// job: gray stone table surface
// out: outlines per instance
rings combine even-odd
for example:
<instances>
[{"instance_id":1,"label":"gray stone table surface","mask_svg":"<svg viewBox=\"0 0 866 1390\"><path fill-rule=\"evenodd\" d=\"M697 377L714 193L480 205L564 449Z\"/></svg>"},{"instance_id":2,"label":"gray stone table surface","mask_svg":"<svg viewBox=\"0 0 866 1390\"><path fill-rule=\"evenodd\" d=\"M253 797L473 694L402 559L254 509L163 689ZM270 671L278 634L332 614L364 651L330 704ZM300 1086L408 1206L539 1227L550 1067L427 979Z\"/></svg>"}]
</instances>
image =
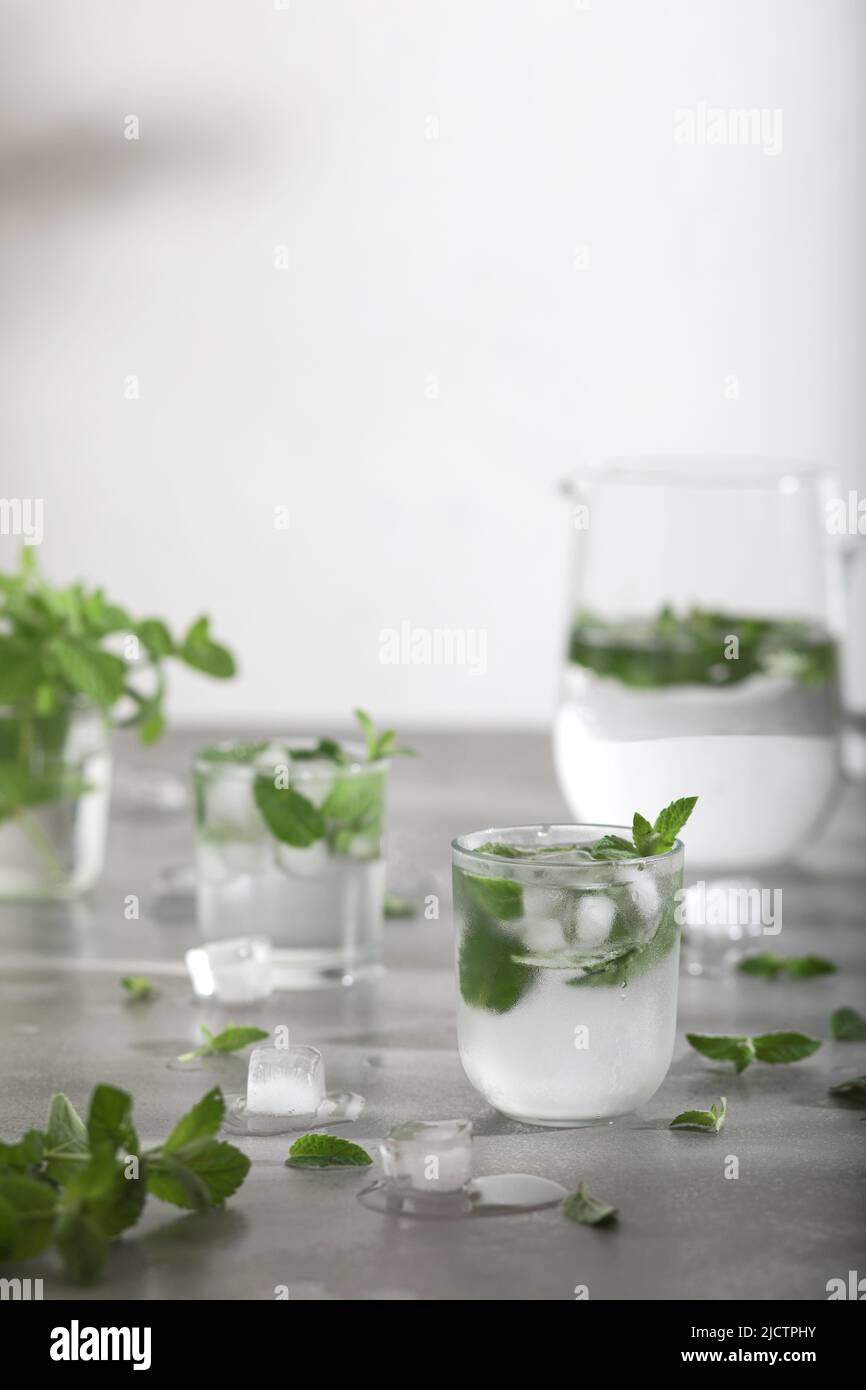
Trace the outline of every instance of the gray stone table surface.
<instances>
[{"instance_id":1,"label":"gray stone table surface","mask_svg":"<svg viewBox=\"0 0 866 1390\"><path fill-rule=\"evenodd\" d=\"M568 819L553 774L548 740L540 735L465 732L417 735L422 756L395 768L390 811L389 880L396 892L440 895L441 917L387 924L387 976L374 985L275 996L266 1006L231 1010L237 1021L289 1026L294 1037L324 1050L329 1086L360 1091L368 1101L359 1121L338 1131L371 1147L400 1119L469 1117L474 1123L477 1173L528 1172L587 1187L621 1209L617 1227L602 1231L574 1225L557 1210L482 1219L425 1221L379 1216L356 1201L370 1172L286 1170L287 1138L237 1140L254 1161L246 1183L223 1210L197 1217L151 1199L140 1225L113 1248L105 1280L92 1294L124 1299L269 1299L284 1284L294 1299L574 1299L576 1286L587 1285L591 1299L824 1299L828 1279L866 1268L863 1235L863 1114L827 1097L831 1083L866 1071L866 1045L827 1042L812 1059L790 1067L754 1066L740 1077L699 1057L685 1042L685 1031L752 1033L795 1028L826 1039L832 1009L864 1003L864 797L846 789L826 834L797 866L765 871L764 886L783 889L784 932L763 945L793 953L819 952L838 963L839 973L807 982L770 983L733 974L682 979L677 1045L670 1073L656 1096L635 1118L613 1125L562 1131L516 1125L490 1109L463 1077L455 1046L449 841L455 833L488 825ZM132 1090L140 1135L151 1143L167 1135L175 1119L211 1085L241 1090L246 1062L234 1056L179 1072L168 1061L196 1041L200 1024L228 1021L216 1009L192 1003L182 953L198 936L183 898L171 912L154 893L159 871L191 862L191 812L136 809L133 801L159 767L187 775L192 750L203 737L183 732L146 754L124 740L105 879L87 899L70 905L0 905L0 1137L10 1139L43 1122L50 1094L61 1089L83 1110L93 1084L102 1079ZM703 1107L724 1092L730 1119L719 1137L668 1131L668 1121L683 1108ZM123 999L118 976L132 968L147 972L161 985L158 999L136 1007ZM46 1298L81 1296L48 1255L21 1269L44 1279ZM140 898L140 918L128 921L123 908L130 894ZM740 1163L736 1181L723 1175L729 1154Z\"/></svg>"}]
</instances>

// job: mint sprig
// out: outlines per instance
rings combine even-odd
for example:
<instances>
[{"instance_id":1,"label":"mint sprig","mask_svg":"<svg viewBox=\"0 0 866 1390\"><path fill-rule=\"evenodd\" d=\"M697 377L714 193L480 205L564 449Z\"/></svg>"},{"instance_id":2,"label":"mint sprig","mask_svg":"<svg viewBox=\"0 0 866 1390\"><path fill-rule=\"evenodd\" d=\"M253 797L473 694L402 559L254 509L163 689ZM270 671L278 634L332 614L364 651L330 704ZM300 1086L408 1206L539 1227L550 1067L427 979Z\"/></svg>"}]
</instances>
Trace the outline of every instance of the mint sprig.
<instances>
[{"instance_id":1,"label":"mint sprig","mask_svg":"<svg viewBox=\"0 0 866 1390\"><path fill-rule=\"evenodd\" d=\"M54 1243L69 1277L90 1283L101 1274L111 1241L138 1222L149 1194L181 1207L203 1210L223 1203L243 1183L251 1162L241 1151L213 1137L224 1119L225 1103L218 1087L208 1093L180 1120L165 1143L142 1152L132 1122L132 1098L126 1091L101 1083L92 1092L86 1124L65 1095L53 1096L45 1131L29 1131L15 1144L0 1144L0 1260L20 1261L32 1257Z\"/></svg>"},{"instance_id":2,"label":"mint sprig","mask_svg":"<svg viewBox=\"0 0 866 1390\"><path fill-rule=\"evenodd\" d=\"M362 1167L372 1164L372 1158L366 1150L356 1143L327 1134L306 1134L295 1140L289 1151L285 1166L310 1168L343 1167Z\"/></svg>"},{"instance_id":3,"label":"mint sprig","mask_svg":"<svg viewBox=\"0 0 866 1390\"><path fill-rule=\"evenodd\" d=\"M215 1035L202 1023L201 1028L205 1041L200 1047L176 1057L178 1061L184 1062L217 1054L236 1052L252 1043L265 1040L270 1036L269 1032L253 1026L238 1026L230 1022L224 1031Z\"/></svg>"},{"instance_id":4,"label":"mint sprig","mask_svg":"<svg viewBox=\"0 0 866 1390\"><path fill-rule=\"evenodd\" d=\"M708 1110L688 1110L680 1113L671 1121L670 1128L675 1129L687 1129L718 1133L724 1125L727 1112L726 1099L723 1095L717 1103L712 1103Z\"/></svg>"},{"instance_id":5,"label":"mint sprig","mask_svg":"<svg viewBox=\"0 0 866 1390\"><path fill-rule=\"evenodd\" d=\"M844 1007L835 1011L831 1016L830 1025L832 1038L836 1041L866 1041L866 1020L853 1008Z\"/></svg>"},{"instance_id":6,"label":"mint sprig","mask_svg":"<svg viewBox=\"0 0 866 1390\"><path fill-rule=\"evenodd\" d=\"M742 973L772 981L782 976L792 979L809 979L836 972L838 966L825 958L815 955L783 957L772 952L764 952L758 954L747 956L737 964L737 970Z\"/></svg>"},{"instance_id":7,"label":"mint sprig","mask_svg":"<svg viewBox=\"0 0 866 1390\"><path fill-rule=\"evenodd\" d=\"M639 812L634 812L631 841L617 834L606 835L587 848L594 859L605 861L652 856L668 852L672 849L679 833L688 820L698 800L697 795L676 799L660 812L653 825Z\"/></svg>"},{"instance_id":8,"label":"mint sprig","mask_svg":"<svg viewBox=\"0 0 866 1390\"><path fill-rule=\"evenodd\" d=\"M377 732L369 715L362 709L356 708L353 712L363 732L366 744L368 761L375 762L385 757L402 756L416 756L416 750L409 747L396 745L396 734L394 730L386 730L380 733Z\"/></svg>"},{"instance_id":9,"label":"mint sprig","mask_svg":"<svg viewBox=\"0 0 866 1390\"><path fill-rule=\"evenodd\" d=\"M563 1200L563 1212L567 1218L579 1224L594 1226L605 1225L613 1222L618 1217L618 1209L591 1196L582 1182L573 1193Z\"/></svg>"},{"instance_id":10,"label":"mint sprig","mask_svg":"<svg viewBox=\"0 0 866 1390\"><path fill-rule=\"evenodd\" d=\"M839 1100L859 1108L866 1108L866 1075L845 1080L832 1086L829 1091L830 1095Z\"/></svg>"},{"instance_id":11,"label":"mint sprig","mask_svg":"<svg viewBox=\"0 0 866 1390\"><path fill-rule=\"evenodd\" d=\"M131 1001L138 1002L153 998L159 992L156 986L149 978L142 976L126 976L121 979L120 983Z\"/></svg>"},{"instance_id":12,"label":"mint sprig","mask_svg":"<svg viewBox=\"0 0 866 1390\"><path fill-rule=\"evenodd\" d=\"M738 1035L704 1035L692 1033L685 1034L690 1046L710 1060L731 1062L738 1074L745 1070L755 1059L770 1064L790 1064L804 1059L814 1054L822 1045L821 1041L797 1032L777 1032L749 1037Z\"/></svg>"}]
</instances>

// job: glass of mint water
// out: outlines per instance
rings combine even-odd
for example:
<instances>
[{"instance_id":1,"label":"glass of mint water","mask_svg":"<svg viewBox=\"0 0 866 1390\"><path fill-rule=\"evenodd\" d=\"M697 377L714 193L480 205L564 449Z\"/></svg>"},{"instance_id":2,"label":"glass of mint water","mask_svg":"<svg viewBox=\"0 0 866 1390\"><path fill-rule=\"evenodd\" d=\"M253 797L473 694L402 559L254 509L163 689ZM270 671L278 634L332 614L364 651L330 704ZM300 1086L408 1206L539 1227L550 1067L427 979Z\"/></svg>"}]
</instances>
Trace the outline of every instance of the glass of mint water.
<instances>
[{"instance_id":1,"label":"glass of mint water","mask_svg":"<svg viewBox=\"0 0 866 1390\"><path fill-rule=\"evenodd\" d=\"M389 759L369 756L359 745L298 739L251 743L223 743L201 750L194 762L197 900L199 927L205 939L232 938L254 933L271 939L275 987L292 989L351 983L382 972L384 881L383 838Z\"/></svg>"},{"instance_id":2,"label":"glass of mint water","mask_svg":"<svg viewBox=\"0 0 866 1390\"><path fill-rule=\"evenodd\" d=\"M564 1127L611 1121L645 1104L661 1085L671 1061L675 1037L680 934L679 909L684 853L681 841L674 839L671 848L646 856L612 850L610 859L592 857L602 837L631 834L628 829L596 825L516 826L467 834L453 841L453 882L456 937L458 1045L463 1068L471 1084L500 1112L525 1123Z\"/></svg>"},{"instance_id":3,"label":"glass of mint water","mask_svg":"<svg viewBox=\"0 0 866 1390\"><path fill-rule=\"evenodd\" d=\"M811 838L838 790L840 762L839 646L845 630L845 551L851 546L843 493L827 470L788 460L692 457L613 459L583 469L572 486L574 561L554 744L558 778L573 817L622 822L633 804L662 804L682 788L701 788L701 801L688 831L691 868L739 872L787 859Z\"/></svg>"},{"instance_id":4,"label":"glass of mint water","mask_svg":"<svg viewBox=\"0 0 866 1390\"><path fill-rule=\"evenodd\" d=\"M90 888L100 876L105 854L111 771L110 731L105 710L81 697L70 696L58 703L51 713L12 708L0 711L0 899L66 899Z\"/></svg>"}]
</instances>

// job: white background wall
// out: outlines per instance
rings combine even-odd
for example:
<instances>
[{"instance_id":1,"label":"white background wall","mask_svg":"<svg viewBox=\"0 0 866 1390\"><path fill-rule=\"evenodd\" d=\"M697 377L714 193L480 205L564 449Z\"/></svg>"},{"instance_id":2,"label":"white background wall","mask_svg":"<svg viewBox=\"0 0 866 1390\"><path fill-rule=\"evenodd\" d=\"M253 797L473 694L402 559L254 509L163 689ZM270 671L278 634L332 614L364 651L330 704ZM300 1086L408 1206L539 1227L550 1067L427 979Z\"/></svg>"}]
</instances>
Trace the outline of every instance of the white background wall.
<instances>
[{"instance_id":1,"label":"white background wall","mask_svg":"<svg viewBox=\"0 0 866 1390\"><path fill-rule=\"evenodd\" d=\"M258 0L6 0L0 22L3 207L0 495L45 498L44 563L54 577L98 579L129 604L180 621L205 608L242 655L243 677L228 687L181 676L172 685L176 719L340 720L356 701L403 722L544 722L552 706L564 610L569 517L555 483L582 454L689 450L791 453L836 462L849 485L864 489L864 48L866 5L858 0L428 0ZM380 665L379 632L406 619L416 626L487 629L488 672ZM684 147L674 140L674 110L699 104L782 109L783 149ZM124 139L124 117L139 117L140 140ZM140 400L124 398L127 375L140 377ZM274 529L277 506L289 507L289 529Z\"/></svg>"}]
</instances>

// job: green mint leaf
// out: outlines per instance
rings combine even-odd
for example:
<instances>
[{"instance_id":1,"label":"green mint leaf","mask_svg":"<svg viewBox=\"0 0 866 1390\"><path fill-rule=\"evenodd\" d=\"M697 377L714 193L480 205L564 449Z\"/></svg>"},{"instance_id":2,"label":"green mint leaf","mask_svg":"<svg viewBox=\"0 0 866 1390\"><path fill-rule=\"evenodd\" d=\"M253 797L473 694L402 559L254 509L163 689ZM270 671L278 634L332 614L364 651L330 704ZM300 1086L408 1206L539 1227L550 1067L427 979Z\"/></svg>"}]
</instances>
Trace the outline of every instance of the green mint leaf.
<instances>
[{"instance_id":1,"label":"green mint leaf","mask_svg":"<svg viewBox=\"0 0 866 1390\"><path fill-rule=\"evenodd\" d=\"M370 716L360 708L356 708L353 712L357 721L360 725L365 739L368 761L375 761L378 743L374 727Z\"/></svg>"},{"instance_id":2,"label":"green mint leaf","mask_svg":"<svg viewBox=\"0 0 866 1390\"><path fill-rule=\"evenodd\" d=\"M131 1136L132 1097L126 1092L105 1083L95 1087L92 1093L88 1115L87 1130L91 1148L104 1144L112 1145L112 1154L118 1148L126 1145Z\"/></svg>"},{"instance_id":3,"label":"green mint leaf","mask_svg":"<svg viewBox=\"0 0 866 1390\"><path fill-rule=\"evenodd\" d=\"M832 1038L837 1041L861 1041L866 1040L866 1020L855 1009L844 1007L833 1012L830 1022Z\"/></svg>"},{"instance_id":4,"label":"green mint leaf","mask_svg":"<svg viewBox=\"0 0 866 1390\"><path fill-rule=\"evenodd\" d=\"M605 835L587 848L594 859L601 861L614 861L633 858L637 856L638 852L634 845L623 837L616 835Z\"/></svg>"},{"instance_id":5,"label":"green mint leaf","mask_svg":"<svg viewBox=\"0 0 866 1390\"><path fill-rule=\"evenodd\" d=\"M726 1117L726 1099L723 1095L718 1103L712 1103L708 1110L688 1110L677 1115L671 1123L670 1128L683 1129L696 1129L718 1133L724 1125Z\"/></svg>"},{"instance_id":6,"label":"green mint leaf","mask_svg":"<svg viewBox=\"0 0 866 1390\"><path fill-rule=\"evenodd\" d=\"M174 653L175 649L174 642L166 625L161 620L153 618L143 620L136 625L135 630L136 634L144 645L151 657L158 661Z\"/></svg>"},{"instance_id":7,"label":"green mint leaf","mask_svg":"<svg viewBox=\"0 0 866 1390\"><path fill-rule=\"evenodd\" d=\"M47 1176L56 1182L62 1184L73 1176L78 1170L82 1157L89 1153L90 1145L87 1128L65 1095L57 1094L52 1097L45 1134L46 1168Z\"/></svg>"},{"instance_id":8,"label":"green mint leaf","mask_svg":"<svg viewBox=\"0 0 866 1390\"><path fill-rule=\"evenodd\" d=\"M461 996L467 1005L501 1014L507 1012L516 1005L535 980L537 971L513 959L522 949L521 938L515 934L504 931L490 916L478 909L468 912L458 954L458 974Z\"/></svg>"},{"instance_id":9,"label":"green mint leaf","mask_svg":"<svg viewBox=\"0 0 866 1390\"><path fill-rule=\"evenodd\" d=\"M639 854L643 855L645 851L644 846L651 843L655 832L650 822L638 812L635 812L633 818L633 840Z\"/></svg>"},{"instance_id":10,"label":"green mint leaf","mask_svg":"<svg viewBox=\"0 0 866 1390\"><path fill-rule=\"evenodd\" d=\"M665 848L672 847L680 831L686 824L698 800L697 795L676 799L660 812L655 822L654 830L660 836Z\"/></svg>"},{"instance_id":11,"label":"green mint leaf","mask_svg":"<svg viewBox=\"0 0 866 1390\"><path fill-rule=\"evenodd\" d=\"M102 1271L108 1252L108 1240L95 1219L83 1209L75 1207L61 1214L56 1231L56 1243L66 1273L74 1280L87 1284L97 1280Z\"/></svg>"},{"instance_id":12,"label":"green mint leaf","mask_svg":"<svg viewBox=\"0 0 866 1390\"><path fill-rule=\"evenodd\" d=\"M116 703L122 694L126 670L125 663L113 654L84 644L64 639L56 639L51 646L50 651L63 677L75 690L79 691L101 706L108 707Z\"/></svg>"},{"instance_id":13,"label":"green mint leaf","mask_svg":"<svg viewBox=\"0 0 866 1390\"><path fill-rule=\"evenodd\" d=\"M212 1205L207 1186L188 1164L172 1155L157 1153L148 1156L147 1181L148 1191L159 1199L184 1209L204 1212Z\"/></svg>"},{"instance_id":14,"label":"green mint leaf","mask_svg":"<svg viewBox=\"0 0 866 1390\"><path fill-rule=\"evenodd\" d=\"M384 817L385 777L380 773L337 776L321 808L321 815L328 821L336 822L344 827L359 831L369 826L380 831Z\"/></svg>"},{"instance_id":15,"label":"green mint leaf","mask_svg":"<svg viewBox=\"0 0 866 1390\"><path fill-rule=\"evenodd\" d=\"M575 1192L563 1200L563 1211L567 1218L579 1224L594 1226L608 1224L617 1219L618 1209L592 1197L586 1190L585 1185L580 1183Z\"/></svg>"},{"instance_id":16,"label":"green mint leaf","mask_svg":"<svg viewBox=\"0 0 866 1390\"><path fill-rule=\"evenodd\" d=\"M784 958L784 968L788 976L793 979L805 979L837 972L837 967L833 962L814 954L801 957Z\"/></svg>"},{"instance_id":17,"label":"green mint leaf","mask_svg":"<svg viewBox=\"0 0 866 1390\"><path fill-rule=\"evenodd\" d=\"M143 976L128 976L121 979L121 986L126 990L130 1000L137 1002L153 998L158 992L157 988L151 980Z\"/></svg>"},{"instance_id":18,"label":"green mint leaf","mask_svg":"<svg viewBox=\"0 0 866 1390\"><path fill-rule=\"evenodd\" d=\"M741 973L768 979L775 980L784 968L784 959L772 952L765 952L745 957L739 961L736 968Z\"/></svg>"},{"instance_id":19,"label":"green mint leaf","mask_svg":"<svg viewBox=\"0 0 866 1390\"><path fill-rule=\"evenodd\" d=\"M711 1060L732 1062L738 1074L745 1070L755 1058L755 1050L749 1037L733 1035L705 1035L686 1033L686 1039L694 1049Z\"/></svg>"},{"instance_id":20,"label":"green mint leaf","mask_svg":"<svg viewBox=\"0 0 866 1390\"><path fill-rule=\"evenodd\" d=\"M296 1139L290 1149L285 1165L291 1167L352 1167L367 1166L373 1163L370 1155L360 1146L350 1141L326 1134L307 1134Z\"/></svg>"},{"instance_id":21,"label":"green mint leaf","mask_svg":"<svg viewBox=\"0 0 866 1390\"><path fill-rule=\"evenodd\" d=\"M213 640L210 635L210 619L205 615L194 621L188 630L178 653L184 662L195 669L217 678L228 678L234 675L236 669L234 659L228 649Z\"/></svg>"},{"instance_id":22,"label":"green mint leaf","mask_svg":"<svg viewBox=\"0 0 866 1390\"><path fill-rule=\"evenodd\" d=\"M162 1147L164 1154L187 1150L190 1145L208 1139L218 1131L225 1115L225 1103L221 1088L214 1087L202 1097L192 1109L182 1117Z\"/></svg>"},{"instance_id":23,"label":"green mint leaf","mask_svg":"<svg viewBox=\"0 0 866 1390\"><path fill-rule=\"evenodd\" d=\"M822 1045L821 1041L797 1032L779 1032L752 1037L752 1042L756 1057L765 1063L776 1064L787 1064L799 1061L814 1054Z\"/></svg>"},{"instance_id":24,"label":"green mint leaf","mask_svg":"<svg viewBox=\"0 0 866 1390\"><path fill-rule=\"evenodd\" d=\"M848 1079L831 1087L829 1091L830 1095L847 1103L862 1108L866 1108L866 1075ZM2 1185L0 1185L0 1195L2 1195Z\"/></svg>"},{"instance_id":25,"label":"green mint leaf","mask_svg":"<svg viewBox=\"0 0 866 1390\"><path fill-rule=\"evenodd\" d=\"M230 1025L218 1035L213 1035L203 1024L201 1030L206 1040L204 1044L195 1050L180 1055L176 1060L187 1061L215 1054L234 1052L243 1048L252 1043L265 1040L270 1036L269 1032L256 1027Z\"/></svg>"},{"instance_id":26,"label":"green mint leaf","mask_svg":"<svg viewBox=\"0 0 866 1390\"><path fill-rule=\"evenodd\" d=\"M383 904L384 917L389 920L402 920L416 917L417 909L415 903L410 900L386 891Z\"/></svg>"},{"instance_id":27,"label":"green mint leaf","mask_svg":"<svg viewBox=\"0 0 866 1390\"><path fill-rule=\"evenodd\" d=\"M0 1170L6 1169L18 1173L25 1173L39 1164L42 1160L45 1146L45 1136L41 1131L31 1130L25 1133L21 1140L14 1143L0 1142Z\"/></svg>"},{"instance_id":28,"label":"green mint leaf","mask_svg":"<svg viewBox=\"0 0 866 1390\"><path fill-rule=\"evenodd\" d=\"M502 921L518 920L523 914L523 890L521 884L513 880L481 876L463 871L462 881L476 903L482 910Z\"/></svg>"},{"instance_id":29,"label":"green mint leaf","mask_svg":"<svg viewBox=\"0 0 866 1390\"><path fill-rule=\"evenodd\" d=\"M0 1203L4 1204L7 1252L6 1258L18 1262L38 1254L49 1245L53 1237L57 1203L56 1193L49 1184L21 1175L0 1176ZM13 1212L14 1228L11 1237L11 1249L8 1222L8 1210Z\"/></svg>"},{"instance_id":30,"label":"green mint leaf","mask_svg":"<svg viewBox=\"0 0 866 1390\"><path fill-rule=\"evenodd\" d=\"M256 777L254 784L254 798L257 806L272 834L281 841L297 848L306 848L325 836L326 824L322 811L292 787L277 788L271 775L263 774Z\"/></svg>"}]
</instances>

